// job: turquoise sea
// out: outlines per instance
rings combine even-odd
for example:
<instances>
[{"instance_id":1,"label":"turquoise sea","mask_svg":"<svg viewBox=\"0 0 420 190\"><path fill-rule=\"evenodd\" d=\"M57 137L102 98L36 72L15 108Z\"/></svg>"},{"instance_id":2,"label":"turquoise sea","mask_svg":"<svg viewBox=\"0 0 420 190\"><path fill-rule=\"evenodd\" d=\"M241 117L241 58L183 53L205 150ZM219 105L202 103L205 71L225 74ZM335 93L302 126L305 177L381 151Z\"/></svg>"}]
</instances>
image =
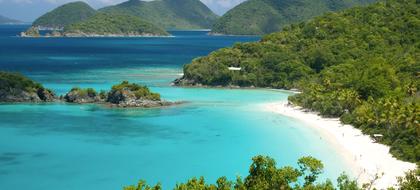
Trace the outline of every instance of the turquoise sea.
<instances>
[{"instance_id":1,"label":"turquoise sea","mask_svg":"<svg viewBox=\"0 0 420 190\"><path fill-rule=\"evenodd\" d=\"M209 181L214 182L220 175L233 179L238 175L245 177L253 156L261 154L275 158L279 166L288 165L296 166L296 160L302 156L311 155L322 160L326 166L324 177L336 179L341 172L350 171L336 150L330 145L315 131L296 120L262 111L258 105L267 102L285 100L290 93L283 91L263 89L247 90L185 88L172 87L169 83L182 74L182 66L196 57L205 55L214 50L232 45L236 42L257 41L259 37L208 36L203 31L173 31L174 38L45 38L35 39L14 37L27 26L0 26L0 70L18 71L42 83L61 95L73 87L92 87L98 90L105 89L124 80L148 85L155 91L160 93L164 99L188 101L188 104L162 109L113 109L92 105L71 105L58 103L44 104L0 104L0 189L9 190L13 189L38 190L60 189L65 190L99 189L108 190L120 189L125 185L134 184L140 179L144 179L151 183L161 182L166 189L193 176L204 176Z\"/></svg>"}]
</instances>

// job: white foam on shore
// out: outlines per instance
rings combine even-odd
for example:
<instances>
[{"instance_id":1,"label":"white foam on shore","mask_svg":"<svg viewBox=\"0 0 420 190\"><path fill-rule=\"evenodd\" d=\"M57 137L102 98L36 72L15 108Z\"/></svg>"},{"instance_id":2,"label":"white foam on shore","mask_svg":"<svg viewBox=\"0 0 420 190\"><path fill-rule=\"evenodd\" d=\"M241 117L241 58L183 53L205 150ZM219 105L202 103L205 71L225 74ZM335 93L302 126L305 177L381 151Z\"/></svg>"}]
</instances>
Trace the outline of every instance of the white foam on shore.
<instances>
[{"instance_id":1,"label":"white foam on shore","mask_svg":"<svg viewBox=\"0 0 420 190\"><path fill-rule=\"evenodd\" d=\"M262 105L263 110L276 113L302 121L307 126L315 128L322 135L337 149L338 153L344 156L346 162L348 162L357 178L358 183L362 184L370 182L374 179L376 175L380 175L378 179L374 181L373 186L379 189L383 189L397 185L397 176L404 176L405 172L416 168L415 164L398 160L389 153L389 147L375 142L367 135L363 135L361 131L349 125L344 125L337 119L322 118L316 113L312 112L308 112L300 108L289 105L287 101L283 101L281 102L267 103Z\"/></svg>"}]
</instances>

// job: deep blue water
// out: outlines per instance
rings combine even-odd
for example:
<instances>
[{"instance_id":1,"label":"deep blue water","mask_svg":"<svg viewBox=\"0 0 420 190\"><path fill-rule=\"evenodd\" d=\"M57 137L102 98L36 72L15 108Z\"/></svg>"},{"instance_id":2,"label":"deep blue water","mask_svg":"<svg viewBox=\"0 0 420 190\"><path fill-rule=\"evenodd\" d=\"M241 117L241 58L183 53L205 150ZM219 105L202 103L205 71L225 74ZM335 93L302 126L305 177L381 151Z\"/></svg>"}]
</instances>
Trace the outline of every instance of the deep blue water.
<instances>
[{"instance_id":1,"label":"deep blue water","mask_svg":"<svg viewBox=\"0 0 420 190\"><path fill-rule=\"evenodd\" d=\"M213 183L219 175L233 179L238 175L246 175L252 156L262 154L274 157L279 165L294 165L300 156L311 155L322 160L326 165L324 177L336 178L342 171L349 171L340 156L319 134L296 120L265 112L260 105L267 102L284 100L291 94L287 92L272 90L240 90L185 88L170 87L170 82L182 75L182 66L196 57L206 55L210 52L219 48L230 46L237 42L257 41L259 37L208 36L205 32L179 31L171 33L176 37L170 38L22 38L15 37L26 26L0 26L0 70L15 71L20 72L42 83L59 94L63 94L74 86L108 89L114 84L126 80L147 85L167 99L189 101L185 105L160 109L111 109L93 105L43 104L0 104L0 189L27 189L32 190L65 189L119 189L125 185L134 184L140 179L145 179L151 183L161 182L166 189L193 176L204 176Z\"/></svg>"}]
</instances>

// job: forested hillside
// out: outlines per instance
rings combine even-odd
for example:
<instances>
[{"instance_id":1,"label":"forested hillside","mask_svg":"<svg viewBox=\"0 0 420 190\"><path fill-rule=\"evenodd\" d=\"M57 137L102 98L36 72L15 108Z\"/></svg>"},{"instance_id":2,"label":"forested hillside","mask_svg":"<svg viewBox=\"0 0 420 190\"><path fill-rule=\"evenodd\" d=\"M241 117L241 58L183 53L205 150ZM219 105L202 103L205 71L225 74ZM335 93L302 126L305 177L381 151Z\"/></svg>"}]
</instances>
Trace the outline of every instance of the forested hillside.
<instances>
[{"instance_id":1,"label":"forested hillside","mask_svg":"<svg viewBox=\"0 0 420 190\"><path fill-rule=\"evenodd\" d=\"M97 11L84 2L79 1L65 4L43 15L37 19L33 22L33 26L38 27L61 28L67 25L78 22L82 21L94 15Z\"/></svg>"},{"instance_id":2,"label":"forested hillside","mask_svg":"<svg viewBox=\"0 0 420 190\"><path fill-rule=\"evenodd\" d=\"M122 36L168 36L169 34L164 30L158 27L135 16L124 14L98 13L86 20L72 24L66 26L63 31L64 35L74 35L78 36L91 35L96 35L113 36L117 35Z\"/></svg>"},{"instance_id":3,"label":"forested hillside","mask_svg":"<svg viewBox=\"0 0 420 190\"><path fill-rule=\"evenodd\" d=\"M376 1L374 0L280 0L248 0L227 12L227 13L220 18L212 28L212 32L215 33L239 35L257 35L266 34L279 31L286 25L308 20L313 17L318 16L329 11L336 11L354 6L367 4Z\"/></svg>"},{"instance_id":4,"label":"forested hillside","mask_svg":"<svg viewBox=\"0 0 420 190\"><path fill-rule=\"evenodd\" d=\"M165 29L205 29L210 28L218 17L208 7L198 0L161 0L151 1L129 0L129 1L113 6L106 7L99 10L103 12L132 14L139 17L147 21Z\"/></svg>"},{"instance_id":5,"label":"forested hillside","mask_svg":"<svg viewBox=\"0 0 420 190\"><path fill-rule=\"evenodd\" d=\"M391 153L398 158L414 162L420 162L420 94L418 90L420 86L420 2L415 0L387 0L364 7L353 8L337 13L329 13L307 22L286 26L283 31L264 36L260 42L235 44L233 48L226 48L218 50L205 57L198 58L184 67L184 77L174 82L179 85L194 85L227 86L236 85L244 87L254 86L259 87L286 88L299 88L303 93L290 97L290 101L297 105L320 112L323 116L332 117L340 117L343 122L352 124L366 133L372 135L377 133L385 135L379 141L391 146ZM230 66L241 67L241 71L229 71Z\"/></svg>"}]
</instances>

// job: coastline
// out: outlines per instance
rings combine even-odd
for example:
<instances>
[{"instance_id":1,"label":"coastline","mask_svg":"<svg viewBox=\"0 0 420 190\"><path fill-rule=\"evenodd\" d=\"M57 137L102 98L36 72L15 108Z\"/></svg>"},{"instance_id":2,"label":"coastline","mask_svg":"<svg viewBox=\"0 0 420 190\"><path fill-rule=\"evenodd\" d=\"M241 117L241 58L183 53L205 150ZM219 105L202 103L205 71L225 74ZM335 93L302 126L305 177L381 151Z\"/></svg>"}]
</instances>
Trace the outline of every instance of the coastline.
<instances>
[{"instance_id":1,"label":"coastline","mask_svg":"<svg viewBox=\"0 0 420 190\"><path fill-rule=\"evenodd\" d=\"M389 153L389 147L385 145L374 142L368 135L364 135L361 130L357 129L350 125L344 125L336 118L324 118L313 112L308 112L299 107L289 105L287 101L281 101L279 102L266 103L261 105L263 110L279 114L296 119L306 124L306 126L314 128L332 144L339 154L343 156L350 167L359 184L369 183L374 180L376 175L378 175L378 179L374 181L373 186L378 189L385 189L392 186L395 187L397 183L397 176L404 176L405 172L416 168L416 164L402 161L395 158Z\"/></svg>"}]
</instances>

